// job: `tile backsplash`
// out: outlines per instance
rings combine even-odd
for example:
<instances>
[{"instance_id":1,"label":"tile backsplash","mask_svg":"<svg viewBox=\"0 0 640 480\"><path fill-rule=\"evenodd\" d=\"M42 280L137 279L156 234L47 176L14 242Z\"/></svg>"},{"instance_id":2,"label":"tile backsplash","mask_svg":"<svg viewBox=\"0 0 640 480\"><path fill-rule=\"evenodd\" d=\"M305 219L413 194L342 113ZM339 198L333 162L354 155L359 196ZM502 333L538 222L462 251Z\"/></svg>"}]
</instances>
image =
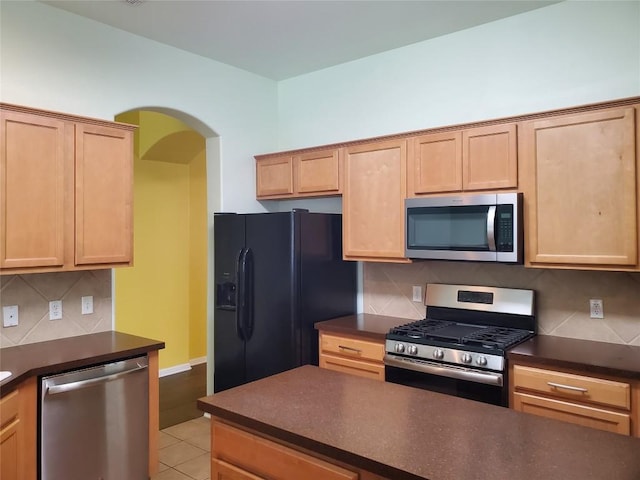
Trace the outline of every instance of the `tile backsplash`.
<instances>
[{"instance_id":1,"label":"tile backsplash","mask_svg":"<svg viewBox=\"0 0 640 480\"><path fill-rule=\"evenodd\" d=\"M476 285L531 289L536 291L536 299L539 334L544 334L622 344L640 345L640 273L632 273L539 269L532 269L515 265L430 261L405 264L365 263L364 268L364 312L413 319L425 318L425 305L412 301L412 286L419 285L423 287L428 283L442 283ZM603 299L604 319L591 319L589 313L589 299Z\"/></svg>"},{"instance_id":2,"label":"tile backsplash","mask_svg":"<svg viewBox=\"0 0 640 480\"><path fill-rule=\"evenodd\" d=\"M112 325L111 270L88 271L0 276L0 299L2 306L19 305L19 325L14 327L0 327L0 348L110 330ZM62 300L62 320L49 320L49 302L53 300ZM81 315L81 300L82 296L93 296L93 314Z\"/></svg>"}]
</instances>

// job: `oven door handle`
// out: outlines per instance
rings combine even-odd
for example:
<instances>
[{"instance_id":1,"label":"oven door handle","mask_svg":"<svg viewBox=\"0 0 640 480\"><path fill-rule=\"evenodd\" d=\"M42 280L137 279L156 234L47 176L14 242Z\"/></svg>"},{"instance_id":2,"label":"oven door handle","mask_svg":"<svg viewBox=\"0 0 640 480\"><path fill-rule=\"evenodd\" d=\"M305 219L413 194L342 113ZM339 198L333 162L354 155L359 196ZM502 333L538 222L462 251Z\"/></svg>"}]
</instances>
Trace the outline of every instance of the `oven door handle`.
<instances>
[{"instance_id":1,"label":"oven door handle","mask_svg":"<svg viewBox=\"0 0 640 480\"><path fill-rule=\"evenodd\" d=\"M452 366L447 366L422 360L418 361L388 354L384 355L384 364L388 366L412 370L419 372L479 383L497 386L503 386L503 375L500 373L488 372L484 372Z\"/></svg>"}]
</instances>

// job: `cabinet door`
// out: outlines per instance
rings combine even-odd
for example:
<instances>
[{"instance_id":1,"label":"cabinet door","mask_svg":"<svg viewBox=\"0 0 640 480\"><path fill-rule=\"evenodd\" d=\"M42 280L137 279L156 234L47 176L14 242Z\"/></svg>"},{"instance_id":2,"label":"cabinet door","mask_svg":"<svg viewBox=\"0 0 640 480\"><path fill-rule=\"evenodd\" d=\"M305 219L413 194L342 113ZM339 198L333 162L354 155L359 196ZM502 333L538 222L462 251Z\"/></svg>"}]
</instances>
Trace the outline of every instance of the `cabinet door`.
<instances>
[{"instance_id":1,"label":"cabinet door","mask_svg":"<svg viewBox=\"0 0 640 480\"><path fill-rule=\"evenodd\" d=\"M515 124L507 124L475 128L462 132L462 149L463 153L462 174L462 186L465 191L517 188L517 141Z\"/></svg>"},{"instance_id":2,"label":"cabinet door","mask_svg":"<svg viewBox=\"0 0 640 480\"><path fill-rule=\"evenodd\" d=\"M295 192L301 194L311 194L316 193L337 194L341 192L341 183L339 149L334 149L317 152L312 152L299 155L294 157L295 185Z\"/></svg>"},{"instance_id":3,"label":"cabinet door","mask_svg":"<svg viewBox=\"0 0 640 480\"><path fill-rule=\"evenodd\" d=\"M370 261L409 261L404 258L405 237L404 201L406 194L406 140L395 140L348 147L344 149L345 183L343 197L343 246L345 259L366 259Z\"/></svg>"},{"instance_id":4,"label":"cabinet door","mask_svg":"<svg viewBox=\"0 0 640 480\"><path fill-rule=\"evenodd\" d=\"M17 480L21 477L18 476L20 463L19 450L19 444L20 440L19 433L19 392L15 391L0 400L0 479L5 480Z\"/></svg>"},{"instance_id":5,"label":"cabinet door","mask_svg":"<svg viewBox=\"0 0 640 480\"><path fill-rule=\"evenodd\" d=\"M514 410L563 421L588 427L626 435L630 435L630 415L559 400L551 399L517 392L513 394Z\"/></svg>"},{"instance_id":6,"label":"cabinet door","mask_svg":"<svg viewBox=\"0 0 640 480\"><path fill-rule=\"evenodd\" d=\"M1 227L0 268L37 267L62 267L65 259L65 169L72 166L72 130L67 134L66 123L57 119L23 113L1 111L1 136L2 144L0 160L0 223Z\"/></svg>"},{"instance_id":7,"label":"cabinet door","mask_svg":"<svg viewBox=\"0 0 640 480\"><path fill-rule=\"evenodd\" d=\"M294 193L293 178L293 160L292 156L284 156L271 159L259 160L256 161L256 198L277 197L292 195Z\"/></svg>"},{"instance_id":8,"label":"cabinet door","mask_svg":"<svg viewBox=\"0 0 640 480\"><path fill-rule=\"evenodd\" d=\"M462 135L460 131L435 134L431 134L409 139L408 180L408 188L410 195L434 193L439 192L454 192L462 190Z\"/></svg>"},{"instance_id":9,"label":"cabinet door","mask_svg":"<svg viewBox=\"0 0 640 480\"><path fill-rule=\"evenodd\" d=\"M636 267L638 261L636 143L637 129L634 108L624 108L525 122L520 147L520 157L524 171L522 177L525 202L525 222L527 265L561 266L574 265L586 266Z\"/></svg>"},{"instance_id":10,"label":"cabinet door","mask_svg":"<svg viewBox=\"0 0 640 480\"><path fill-rule=\"evenodd\" d=\"M76 246L75 261L76 265L99 264L130 264L132 260L132 172L133 168L132 155L133 149L131 132L115 128L80 124L76 124L76 210L75 215L76 225Z\"/></svg>"}]
</instances>

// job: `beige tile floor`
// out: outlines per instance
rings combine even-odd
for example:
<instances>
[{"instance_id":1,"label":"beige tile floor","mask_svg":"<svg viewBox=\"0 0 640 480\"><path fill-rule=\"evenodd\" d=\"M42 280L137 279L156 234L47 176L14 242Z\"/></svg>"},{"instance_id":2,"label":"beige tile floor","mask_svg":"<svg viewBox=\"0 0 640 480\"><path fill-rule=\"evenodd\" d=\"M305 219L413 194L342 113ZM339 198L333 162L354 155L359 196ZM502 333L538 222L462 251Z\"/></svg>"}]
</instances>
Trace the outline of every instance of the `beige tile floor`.
<instances>
[{"instance_id":1,"label":"beige tile floor","mask_svg":"<svg viewBox=\"0 0 640 480\"><path fill-rule=\"evenodd\" d=\"M210 480L210 420L204 416L199 418L168 427L160 431L159 444L159 473L151 478L153 480Z\"/></svg>"}]
</instances>

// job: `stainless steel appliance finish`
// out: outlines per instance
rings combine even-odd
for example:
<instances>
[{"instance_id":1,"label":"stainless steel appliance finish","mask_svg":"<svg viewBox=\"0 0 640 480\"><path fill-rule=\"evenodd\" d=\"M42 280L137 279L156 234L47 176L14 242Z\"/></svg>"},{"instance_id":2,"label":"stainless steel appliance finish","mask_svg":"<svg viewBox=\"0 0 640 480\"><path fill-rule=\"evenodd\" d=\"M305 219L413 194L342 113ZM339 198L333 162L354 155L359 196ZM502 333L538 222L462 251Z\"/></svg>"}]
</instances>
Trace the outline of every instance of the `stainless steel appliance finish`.
<instances>
[{"instance_id":1,"label":"stainless steel appliance finish","mask_svg":"<svg viewBox=\"0 0 640 480\"><path fill-rule=\"evenodd\" d=\"M143 356L42 378L41 383L40 424L40 480L94 479L99 480L148 479L148 438L149 430L148 371L147 358Z\"/></svg>"},{"instance_id":2,"label":"stainless steel appliance finish","mask_svg":"<svg viewBox=\"0 0 640 480\"><path fill-rule=\"evenodd\" d=\"M406 245L405 254L406 258L502 262L507 263L523 263L522 193L501 193L499 194L465 195L456 196L413 198L405 200L406 220Z\"/></svg>"},{"instance_id":3,"label":"stainless steel appliance finish","mask_svg":"<svg viewBox=\"0 0 640 480\"><path fill-rule=\"evenodd\" d=\"M462 285L428 284L426 288L425 303L427 307L427 318L393 328L386 336L384 361L387 380L505 406L507 402L506 376L507 372L505 352L509 348L535 335L536 328L535 313L535 296L532 290Z\"/></svg>"}]
</instances>

